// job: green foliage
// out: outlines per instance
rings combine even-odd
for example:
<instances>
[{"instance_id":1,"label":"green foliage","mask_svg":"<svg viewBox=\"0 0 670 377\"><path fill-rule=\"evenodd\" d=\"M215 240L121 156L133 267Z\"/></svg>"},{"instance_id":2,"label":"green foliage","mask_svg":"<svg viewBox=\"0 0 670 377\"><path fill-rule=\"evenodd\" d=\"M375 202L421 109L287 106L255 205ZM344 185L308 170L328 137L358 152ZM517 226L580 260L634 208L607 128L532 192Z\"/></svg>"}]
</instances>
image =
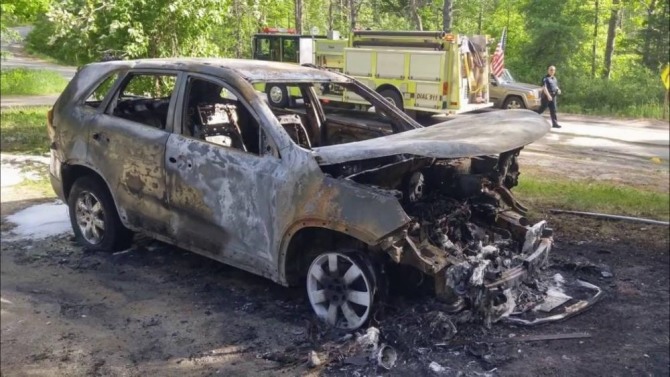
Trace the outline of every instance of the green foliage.
<instances>
[{"instance_id":1,"label":"green foliage","mask_svg":"<svg viewBox=\"0 0 670 377\"><path fill-rule=\"evenodd\" d=\"M3 108L0 112L0 129L2 136L0 143L0 150L3 152L9 152L31 154L41 154L49 152L49 142L46 127L46 123L48 107L27 107L23 108Z\"/></svg>"},{"instance_id":2,"label":"green foliage","mask_svg":"<svg viewBox=\"0 0 670 377\"><path fill-rule=\"evenodd\" d=\"M625 115L655 117L660 118L662 114L662 106L664 93L660 83L660 78L641 66L639 72L630 72L626 75L609 80L598 78L572 78L568 76L562 80L561 87L567 88L559 100L559 108L564 110L569 108L575 112L591 114L608 115Z\"/></svg>"},{"instance_id":3,"label":"green foliage","mask_svg":"<svg viewBox=\"0 0 670 377\"><path fill-rule=\"evenodd\" d=\"M21 24L34 22L37 16L46 12L50 4L51 0L2 0L1 5L3 16L3 18L7 17L13 23Z\"/></svg>"},{"instance_id":4,"label":"green foliage","mask_svg":"<svg viewBox=\"0 0 670 377\"><path fill-rule=\"evenodd\" d=\"M107 55L119 57L136 58L148 57L152 58L182 55L187 56L219 55L220 50L210 37L223 23L227 8L224 3L216 0L119 0L111 2L99 0L94 1L78 0L64 0L51 4L43 23L38 23L28 42L30 48L44 51L65 62L76 64L82 64L98 60Z\"/></svg>"},{"instance_id":5,"label":"green foliage","mask_svg":"<svg viewBox=\"0 0 670 377\"><path fill-rule=\"evenodd\" d=\"M65 88L67 81L58 73L53 71L18 68L16 69L2 70L0 79L1 91L2 95L31 95L58 94Z\"/></svg>"},{"instance_id":6,"label":"green foliage","mask_svg":"<svg viewBox=\"0 0 670 377\"><path fill-rule=\"evenodd\" d=\"M3 44L8 44L18 39L18 34L14 31L8 28L15 23L15 8L14 4L10 4L3 1L0 5L0 42ZM3 50L1 54L3 58L7 53Z\"/></svg>"},{"instance_id":7,"label":"green foliage","mask_svg":"<svg viewBox=\"0 0 670 377\"><path fill-rule=\"evenodd\" d=\"M564 96L561 108L593 113L625 112L629 114L662 114L662 91L657 69L668 61L670 40L670 1L663 0L620 1L622 18L617 24L610 81L598 79L605 70L605 48L612 7L616 5L615 0L599 0L597 9L594 0L453 0L453 31L460 34L486 34L498 40L503 28L507 27L506 65L521 82L539 83L549 63L556 65ZM129 58L176 56L211 56L251 58L251 37L263 27L295 27L295 0L61 0L50 4L47 11L37 20L35 29L28 39L28 48L50 55L63 62L77 65L101 59L106 55ZM420 26L425 30L441 30L444 0L303 0L304 33L316 26L322 35L331 27L345 37L350 35L352 6L356 12L356 27L380 30L414 30ZM3 6L14 12L14 4L30 0L3 0ZM43 5L50 0L38 0Z\"/></svg>"}]
</instances>

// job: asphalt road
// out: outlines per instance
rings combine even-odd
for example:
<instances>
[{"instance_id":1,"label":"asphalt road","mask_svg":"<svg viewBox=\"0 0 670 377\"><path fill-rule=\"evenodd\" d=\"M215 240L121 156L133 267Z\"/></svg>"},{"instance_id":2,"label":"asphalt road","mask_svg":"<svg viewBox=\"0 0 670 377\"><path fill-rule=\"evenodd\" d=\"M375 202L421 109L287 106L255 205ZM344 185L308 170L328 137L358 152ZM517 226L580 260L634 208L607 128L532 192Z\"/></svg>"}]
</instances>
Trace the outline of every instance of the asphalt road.
<instances>
[{"instance_id":1,"label":"asphalt road","mask_svg":"<svg viewBox=\"0 0 670 377\"><path fill-rule=\"evenodd\" d=\"M583 153L587 153L618 156L624 158L639 159L647 161L652 160L667 167L670 156L670 127L667 121L643 119L622 119L583 115L563 114L559 113L559 122L563 127L559 129L552 128L550 134L526 147L527 150L543 153L547 153L553 148L560 148L564 150L578 150ZM451 117L435 116L424 124L433 124L451 119ZM549 115L545 113L545 117L549 123ZM503 110L492 109L488 111L501 111Z\"/></svg>"}]
</instances>

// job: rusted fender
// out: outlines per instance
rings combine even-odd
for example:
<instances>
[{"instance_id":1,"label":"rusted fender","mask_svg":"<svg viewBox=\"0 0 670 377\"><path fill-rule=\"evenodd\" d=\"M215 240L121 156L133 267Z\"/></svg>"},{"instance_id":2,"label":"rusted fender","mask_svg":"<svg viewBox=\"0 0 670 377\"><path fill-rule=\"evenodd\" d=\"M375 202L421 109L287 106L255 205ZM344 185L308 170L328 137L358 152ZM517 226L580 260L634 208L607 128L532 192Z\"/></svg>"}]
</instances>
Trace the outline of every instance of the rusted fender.
<instances>
[{"instance_id":1,"label":"rusted fender","mask_svg":"<svg viewBox=\"0 0 670 377\"><path fill-rule=\"evenodd\" d=\"M332 178L325 176L321 182L312 185L294 206L300 209L295 219L284 231L278 260L279 264L279 279L281 284L287 284L285 270L286 257L291 238L301 229L309 227L325 228L343 233L355 238L369 245L378 245L390 234L395 232L409 224L410 219L401 206L397 198L393 196L391 192L383 190L373 190L369 187L349 180Z\"/></svg>"}]
</instances>

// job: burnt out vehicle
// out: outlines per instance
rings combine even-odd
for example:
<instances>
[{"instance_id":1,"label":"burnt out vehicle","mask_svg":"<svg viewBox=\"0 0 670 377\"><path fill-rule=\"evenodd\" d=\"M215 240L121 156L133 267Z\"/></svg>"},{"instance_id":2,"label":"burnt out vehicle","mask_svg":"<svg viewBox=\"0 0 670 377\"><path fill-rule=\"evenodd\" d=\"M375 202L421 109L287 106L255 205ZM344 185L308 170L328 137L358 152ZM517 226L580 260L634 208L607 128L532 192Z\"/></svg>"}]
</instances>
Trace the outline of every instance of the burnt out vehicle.
<instances>
[{"instance_id":1,"label":"burnt out vehicle","mask_svg":"<svg viewBox=\"0 0 670 377\"><path fill-rule=\"evenodd\" d=\"M50 173L54 191L67 203L76 239L88 249L119 250L130 246L135 231L267 278L286 286L304 284L312 307L318 317L339 328L357 329L369 319L386 288L387 266L406 265L433 280L435 295L457 310L467 307L488 323L513 314L525 282L534 277L545 262L552 244L552 236L544 221L531 225L524 216L526 209L510 194L519 176L517 157L522 147L543 136L550 128L543 118L525 109L476 115L424 128L364 85L344 75L306 67L260 61L185 59L104 62L83 66L49 112L48 129L52 143ZM284 108L271 107L257 84L280 83L303 94ZM328 102L329 91L342 92L356 104ZM575 311L583 300L564 301L564 311Z\"/></svg>"}]
</instances>

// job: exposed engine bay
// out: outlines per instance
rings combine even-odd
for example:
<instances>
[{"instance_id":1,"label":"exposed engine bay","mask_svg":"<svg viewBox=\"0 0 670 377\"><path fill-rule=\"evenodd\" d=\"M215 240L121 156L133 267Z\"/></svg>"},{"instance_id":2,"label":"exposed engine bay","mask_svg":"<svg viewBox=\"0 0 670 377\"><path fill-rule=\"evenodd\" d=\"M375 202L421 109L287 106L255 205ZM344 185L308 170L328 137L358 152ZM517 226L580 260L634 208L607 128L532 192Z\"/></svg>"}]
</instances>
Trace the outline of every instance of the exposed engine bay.
<instances>
[{"instance_id":1,"label":"exposed engine bay","mask_svg":"<svg viewBox=\"0 0 670 377\"><path fill-rule=\"evenodd\" d=\"M412 266L434 278L436 296L450 305L454 312L467 308L473 312L473 319L480 320L489 325L504 318L522 324L535 324L567 317L594 303L601 295L600 288L581 281L566 283L562 277L557 277L545 271L552 244L552 232L544 220L532 225L526 217L527 208L516 200L510 190L518 184L519 170L517 158L522 147L499 155L468 158L442 159L408 156L394 156L325 166L321 167L326 173L383 190L396 197L411 220L402 233L391 236L382 246L394 262Z\"/></svg>"}]
</instances>

